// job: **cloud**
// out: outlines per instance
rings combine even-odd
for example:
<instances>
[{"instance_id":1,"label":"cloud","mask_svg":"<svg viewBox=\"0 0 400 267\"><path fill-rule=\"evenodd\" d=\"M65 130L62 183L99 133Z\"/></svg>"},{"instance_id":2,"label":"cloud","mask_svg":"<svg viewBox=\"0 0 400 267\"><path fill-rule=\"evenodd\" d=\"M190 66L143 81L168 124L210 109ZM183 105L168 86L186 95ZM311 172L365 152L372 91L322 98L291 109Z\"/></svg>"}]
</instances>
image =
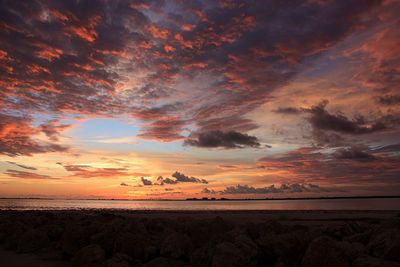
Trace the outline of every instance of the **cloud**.
<instances>
[{"instance_id":1,"label":"cloud","mask_svg":"<svg viewBox=\"0 0 400 267\"><path fill-rule=\"evenodd\" d=\"M66 164L62 165L66 171L74 173L73 174L73 176L81 178L105 177L114 177L127 176L132 175L132 174L128 172L128 169L124 167L118 168L98 168L88 165L79 165L69 164L65 165Z\"/></svg>"},{"instance_id":2,"label":"cloud","mask_svg":"<svg viewBox=\"0 0 400 267\"><path fill-rule=\"evenodd\" d=\"M310 112L311 116L308 120L315 129L325 130L329 130L343 133L352 134L365 134L383 130L387 129L384 118L382 119L371 122L366 121L365 119L361 117L351 120L343 115L339 114L332 114L325 110L325 106L328 104L325 101L320 104L311 108L308 112Z\"/></svg>"},{"instance_id":3,"label":"cloud","mask_svg":"<svg viewBox=\"0 0 400 267\"><path fill-rule=\"evenodd\" d=\"M203 189L202 189L201 193L206 194L217 194L218 192L212 189L205 188Z\"/></svg>"},{"instance_id":4,"label":"cloud","mask_svg":"<svg viewBox=\"0 0 400 267\"><path fill-rule=\"evenodd\" d=\"M300 114L304 112L304 110L300 108L290 107L279 107L278 109L274 110L273 111L273 112L278 113L290 115Z\"/></svg>"},{"instance_id":5,"label":"cloud","mask_svg":"<svg viewBox=\"0 0 400 267\"><path fill-rule=\"evenodd\" d=\"M333 192L336 190L323 187L313 184L294 183L292 184L281 184L280 186L272 185L265 187L255 187L247 185L241 185L239 184L235 186L229 186L222 190L217 193L223 194L264 194L287 193L302 193L306 192L311 193L320 193ZM205 188L201 193L214 194L218 192Z\"/></svg>"},{"instance_id":6,"label":"cloud","mask_svg":"<svg viewBox=\"0 0 400 267\"><path fill-rule=\"evenodd\" d=\"M377 97L377 102L380 104L386 105L388 106L400 104L400 95L385 95Z\"/></svg>"},{"instance_id":7,"label":"cloud","mask_svg":"<svg viewBox=\"0 0 400 267\"><path fill-rule=\"evenodd\" d=\"M4 154L10 156L14 156L23 155L30 156L37 153L58 152L63 152L68 150L68 148L59 144L39 141L34 140L34 136L42 131L32 126L32 119L29 117L23 117L5 114L0 113L0 154Z\"/></svg>"},{"instance_id":8,"label":"cloud","mask_svg":"<svg viewBox=\"0 0 400 267\"><path fill-rule=\"evenodd\" d=\"M37 170L37 168L21 164L19 164L15 162L9 161L5 161L8 163L19 167L22 168L30 170Z\"/></svg>"},{"instance_id":9,"label":"cloud","mask_svg":"<svg viewBox=\"0 0 400 267\"><path fill-rule=\"evenodd\" d=\"M178 182L179 181L166 177L164 178L163 176L159 176L157 179L157 183L161 185L168 184L177 184Z\"/></svg>"},{"instance_id":10,"label":"cloud","mask_svg":"<svg viewBox=\"0 0 400 267\"><path fill-rule=\"evenodd\" d=\"M121 181L120 186L125 186L123 187L128 186L130 185L124 182L122 182Z\"/></svg>"},{"instance_id":11,"label":"cloud","mask_svg":"<svg viewBox=\"0 0 400 267\"><path fill-rule=\"evenodd\" d=\"M5 41L0 46L1 73L0 82L1 91L0 102L3 110L17 110L25 114L44 113L57 115L68 113L102 116L118 116L125 114L144 121L138 136L144 139L170 142L183 139L182 132L191 127L197 128L196 132L208 132L217 130L245 132L258 127L255 123L242 117L271 99L271 93L289 83L302 69L304 62L310 62L352 34L360 34L374 19L366 20L365 16L379 4L375 1L357 3L345 1L333 2L322 5L298 1L287 3L275 2L241 1L227 5L217 5L210 1L187 2L174 1L170 4L133 4L128 1L38 1L27 6L19 1L1 4L1 39ZM154 115L151 119L145 119L135 111L145 109L156 109L163 105L172 105L177 101L182 103L181 108ZM55 125L44 125L42 130L54 141L57 137L56 132L62 129ZM249 146L257 147L257 139L244 144L228 143L228 147ZM52 146L40 149L38 153L61 148ZM271 10L280 16L269 16ZM293 27L301 21L302 27ZM156 20L153 14L160 14ZM12 150L11 154L20 154Z\"/></svg>"},{"instance_id":12,"label":"cloud","mask_svg":"<svg viewBox=\"0 0 400 267\"><path fill-rule=\"evenodd\" d=\"M236 148L240 148L251 147L258 148L261 146L257 138L258 137L247 135L249 134L243 134L239 132L231 131L227 132L217 131L211 131L209 132L199 133L195 139L189 137L184 141L184 145L188 146L192 146L206 148L216 148L220 147L229 149Z\"/></svg>"},{"instance_id":13,"label":"cloud","mask_svg":"<svg viewBox=\"0 0 400 267\"><path fill-rule=\"evenodd\" d=\"M177 183L178 182L189 183L200 183L207 184L208 182L207 180L194 177L190 176L192 177L187 176L182 173L176 171L176 172L172 174L172 177L176 178Z\"/></svg>"},{"instance_id":14,"label":"cloud","mask_svg":"<svg viewBox=\"0 0 400 267\"><path fill-rule=\"evenodd\" d=\"M21 171L9 169L4 173L7 175L11 177L25 179L50 180L54 180L59 178L56 178L46 175L37 174L32 172Z\"/></svg>"},{"instance_id":15,"label":"cloud","mask_svg":"<svg viewBox=\"0 0 400 267\"><path fill-rule=\"evenodd\" d=\"M359 148L355 147L352 147L348 148L344 148L336 150L334 154L333 154L336 159L342 159L364 161L369 161L374 160L377 158L375 156Z\"/></svg>"},{"instance_id":16,"label":"cloud","mask_svg":"<svg viewBox=\"0 0 400 267\"><path fill-rule=\"evenodd\" d=\"M141 177L141 180L144 186L149 186L153 185L152 181L147 179L143 177Z\"/></svg>"}]
</instances>

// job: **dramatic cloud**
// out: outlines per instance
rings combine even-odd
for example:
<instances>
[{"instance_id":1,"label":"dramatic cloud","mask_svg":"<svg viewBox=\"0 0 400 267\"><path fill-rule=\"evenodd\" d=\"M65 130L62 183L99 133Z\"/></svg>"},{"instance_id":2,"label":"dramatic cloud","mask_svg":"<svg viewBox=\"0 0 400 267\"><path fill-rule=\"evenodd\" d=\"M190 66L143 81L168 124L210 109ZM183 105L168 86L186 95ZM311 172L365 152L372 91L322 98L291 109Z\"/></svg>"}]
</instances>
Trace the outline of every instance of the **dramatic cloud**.
<instances>
[{"instance_id":1,"label":"dramatic cloud","mask_svg":"<svg viewBox=\"0 0 400 267\"><path fill-rule=\"evenodd\" d=\"M187 176L182 173L176 171L176 172L172 174L172 177L176 178L177 183L178 182L189 183L200 183L207 184L208 182L207 180L194 177L190 176L192 177Z\"/></svg>"},{"instance_id":2,"label":"dramatic cloud","mask_svg":"<svg viewBox=\"0 0 400 267\"><path fill-rule=\"evenodd\" d=\"M328 130L351 134L364 134L382 130L387 129L384 119L371 122L366 121L365 119L361 117L351 120L343 115L339 114L332 114L326 111L325 107L328 102L323 102L316 106L312 107L309 111L311 114L309 121L314 128L324 130Z\"/></svg>"},{"instance_id":3,"label":"dramatic cloud","mask_svg":"<svg viewBox=\"0 0 400 267\"><path fill-rule=\"evenodd\" d=\"M383 96L379 96L377 99L378 103L385 105L389 105L388 106L392 105L396 105L400 104L400 95L385 95Z\"/></svg>"},{"instance_id":4,"label":"dramatic cloud","mask_svg":"<svg viewBox=\"0 0 400 267\"><path fill-rule=\"evenodd\" d=\"M233 148L256 147L256 148L261 147L257 137L248 135L233 131L226 132L218 131L209 131L211 132L199 133L196 139L189 138L184 141L184 145L208 148L214 148L221 147L229 149Z\"/></svg>"},{"instance_id":5,"label":"dramatic cloud","mask_svg":"<svg viewBox=\"0 0 400 267\"><path fill-rule=\"evenodd\" d=\"M59 178L54 178L50 176L46 175L43 175L30 172L14 170L10 170L10 169L6 171L5 174L11 177L25 179L33 179L42 180L46 180L50 179L51 180L57 179Z\"/></svg>"},{"instance_id":6,"label":"dramatic cloud","mask_svg":"<svg viewBox=\"0 0 400 267\"><path fill-rule=\"evenodd\" d=\"M35 128L31 125L32 119L28 117L19 117L0 113L0 154L4 154L10 156L26 155L30 156L37 153L55 152L59 152L66 151L67 147L58 144L39 141L34 140L33 136L40 133L42 130Z\"/></svg>"},{"instance_id":7,"label":"dramatic cloud","mask_svg":"<svg viewBox=\"0 0 400 267\"><path fill-rule=\"evenodd\" d=\"M345 148L335 151L334 156L337 159L345 159L363 161L368 161L376 159L373 155L360 149L360 148L355 147L351 147L346 149Z\"/></svg>"},{"instance_id":8,"label":"dramatic cloud","mask_svg":"<svg viewBox=\"0 0 400 267\"><path fill-rule=\"evenodd\" d=\"M197 132L215 131L247 131L258 126L242 116L270 100L271 93L287 83L299 73L303 63L311 61L353 33L357 33L378 19L373 16L373 8L379 5L379 1L334 1L321 5L312 2L294 1L287 3L272 1L241 1L233 5L218 4L212 1L203 1L194 3L178 1L137 3L133 1L43 1L28 3L17 1L1 3L0 57L2 74L0 80L2 110L12 109L27 113L36 112L58 114L70 113L103 116L112 116L128 114L144 122L138 136L142 138L167 142L183 139L182 132L191 125L197 128ZM143 117L136 111L157 109L164 105L173 105L180 102L179 109L169 110L150 118ZM42 130L52 139L57 140L56 134L64 125L43 124ZM257 140L249 138L241 143L222 143L219 147L258 146ZM296 27L300 21L302 28Z\"/></svg>"},{"instance_id":9,"label":"dramatic cloud","mask_svg":"<svg viewBox=\"0 0 400 267\"><path fill-rule=\"evenodd\" d=\"M262 194L285 193L298 193L309 192L316 193L331 192L331 189L324 188L314 184L303 184L295 183L293 184L283 184L279 186L272 185L267 187L255 187L247 185L242 185L230 186L226 187L223 191L219 192L222 194Z\"/></svg>"}]
</instances>

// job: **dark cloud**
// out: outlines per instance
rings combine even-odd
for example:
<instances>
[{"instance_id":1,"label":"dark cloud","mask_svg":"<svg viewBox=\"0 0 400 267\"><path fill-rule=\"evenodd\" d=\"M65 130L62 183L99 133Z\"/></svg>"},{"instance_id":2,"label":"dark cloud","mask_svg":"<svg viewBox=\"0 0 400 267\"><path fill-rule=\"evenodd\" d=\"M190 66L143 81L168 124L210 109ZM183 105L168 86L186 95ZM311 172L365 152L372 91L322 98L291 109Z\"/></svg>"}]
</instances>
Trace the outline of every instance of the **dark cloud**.
<instances>
[{"instance_id":1,"label":"dark cloud","mask_svg":"<svg viewBox=\"0 0 400 267\"><path fill-rule=\"evenodd\" d=\"M377 102L381 104L390 106L392 105L396 105L400 104L400 95L385 95L377 97Z\"/></svg>"},{"instance_id":2,"label":"dark cloud","mask_svg":"<svg viewBox=\"0 0 400 267\"><path fill-rule=\"evenodd\" d=\"M7 175L15 178L28 179L49 180L48 179L52 180L59 179L47 175L37 174L37 173L22 171L8 169L5 173Z\"/></svg>"},{"instance_id":3,"label":"dark cloud","mask_svg":"<svg viewBox=\"0 0 400 267\"><path fill-rule=\"evenodd\" d=\"M279 186L272 185L267 187L255 187L247 185L243 185L229 186L224 189L220 194L262 194L285 193L300 193L307 192L318 193L331 192L336 190L326 188L313 184L306 184L294 183L292 184L283 184Z\"/></svg>"},{"instance_id":4,"label":"dark cloud","mask_svg":"<svg viewBox=\"0 0 400 267\"><path fill-rule=\"evenodd\" d=\"M159 176L157 179L157 183L161 185L168 184L177 184L178 182L179 181L166 177L164 178L163 176Z\"/></svg>"},{"instance_id":5,"label":"dark cloud","mask_svg":"<svg viewBox=\"0 0 400 267\"><path fill-rule=\"evenodd\" d=\"M201 192L201 193L206 194L217 194L218 192L212 189L204 188Z\"/></svg>"},{"instance_id":6,"label":"dark cloud","mask_svg":"<svg viewBox=\"0 0 400 267\"><path fill-rule=\"evenodd\" d=\"M121 181L120 186L128 186L130 185L124 182L122 182Z\"/></svg>"},{"instance_id":7,"label":"dark cloud","mask_svg":"<svg viewBox=\"0 0 400 267\"><path fill-rule=\"evenodd\" d=\"M350 147L352 148L344 148L336 150L334 154L333 154L336 159L354 160L363 161L369 161L374 160L377 158L375 156L365 151L360 148L354 147Z\"/></svg>"},{"instance_id":8,"label":"dark cloud","mask_svg":"<svg viewBox=\"0 0 400 267\"><path fill-rule=\"evenodd\" d=\"M191 183L199 183L208 184L208 181L204 179L194 177L190 176L190 177L185 175L182 173L176 171L176 172L172 174L172 177L176 178L177 183L178 182Z\"/></svg>"},{"instance_id":9,"label":"dark cloud","mask_svg":"<svg viewBox=\"0 0 400 267\"><path fill-rule=\"evenodd\" d=\"M324 179L334 181L338 184L360 184L367 185L370 189L373 184L379 184L383 183L392 184L399 183L397 178L400 171L400 159L396 153L389 152L391 149L379 151L379 148L372 149L368 148L354 148L340 149L332 155L328 150L322 153L318 147L304 147L275 157L269 156L259 159L259 165L264 166L266 170L275 170L285 172L296 179Z\"/></svg>"},{"instance_id":10,"label":"dark cloud","mask_svg":"<svg viewBox=\"0 0 400 267\"><path fill-rule=\"evenodd\" d=\"M273 112L278 113L290 115L300 114L304 112L304 110L299 108L291 107L279 107L278 109L274 110L273 111Z\"/></svg>"},{"instance_id":11,"label":"dark cloud","mask_svg":"<svg viewBox=\"0 0 400 267\"><path fill-rule=\"evenodd\" d=\"M37 170L37 168L21 164L15 163L17 162L7 161L7 163L17 166L21 168L27 169L30 170Z\"/></svg>"},{"instance_id":12,"label":"dark cloud","mask_svg":"<svg viewBox=\"0 0 400 267\"><path fill-rule=\"evenodd\" d=\"M329 130L343 133L352 134L365 134L383 130L387 129L385 122L388 121L384 118L371 122L366 121L364 118L360 117L352 120L348 118L341 114L332 114L328 112L325 108L328 102L323 102L318 105L313 107L308 111L311 115L309 121L313 127L313 128L323 130Z\"/></svg>"},{"instance_id":13,"label":"dark cloud","mask_svg":"<svg viewBox=\"0 0 400 267\"><path fill-rule=\"evenodd\" d=\"M141 177L141 180L144 186L149 186L153 185L152 181L147 179L143 177Z\"/></svg>"},{"instance_id":14,"label":"dark cloud","mask_svg":"<svg viewBox=\"0 0 400 267\"><path fill-rule=\"evenodd\" d=\"M239 132L232 131L226 132L218 131L214 131L199 133L195 139L191 137L187 138L184 142L184 145L191 146L201 147L206 148L216 148L220 147L230 149L234 148L238 148L253 147L258 148L261 146L257 138L258 137L247 135L249 134L243 134Z\"/></svg>"}]
</instances>

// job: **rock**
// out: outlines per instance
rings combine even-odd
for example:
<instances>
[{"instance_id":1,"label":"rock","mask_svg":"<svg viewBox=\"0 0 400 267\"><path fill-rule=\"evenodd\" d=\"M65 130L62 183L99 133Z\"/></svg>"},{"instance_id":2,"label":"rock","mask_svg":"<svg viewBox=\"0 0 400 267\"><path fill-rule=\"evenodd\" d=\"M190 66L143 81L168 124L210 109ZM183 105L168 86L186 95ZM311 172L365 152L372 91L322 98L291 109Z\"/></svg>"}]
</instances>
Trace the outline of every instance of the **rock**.
<instances>
[{"instance_id":1,"label":"rock","mask_svg":"<svg viewBox=\"0 0 400 267\"><path fill-rule=\"evenodd\" d=\"M193 251L190 255L190 259L192 266L196 267L209 266L211 265L211 261L212 255L211 249L207 246L203 246Z\"/></svg>"},{"instance_id":2,"label":"rock","mask_svg":"<svg viewBox=\"0 0 400 267\"><path fill-rule=\"evenodd\" d=\"M228 266L233 267L238 266L236 267L243 266L254 266L253 263L248 262L248 256L243 254L241 250L235 245L229 242L225 242L221 243L216 246L212 260L211 266L216 267L224 267Z\"/></svg>"},{"instance_id":3,"label":"rock","mask_svg":"<svg viewBox=\"0 0 400 267\"><path fill-rule=\"evenodd\" d=\"M368 256L358 257L355 261L353 261L352 267L400 267L400 264L395 262L387 261L377 258Z\"/></svg>"},{"instance_id":4,"label":"rock","mask_svg":"<svg viewBox=\"0 0 400 267\"><path fill-rule=\"evenodd\" d=\"M144 259L146 258L145 249L149 244L149 243L146 236L142 236L133 234L133 233L128 232L126 233L120 234L116 239L114 245L114 253L118 252L123 253L128 255L134 259Z\"/></svg>"},{"instance_id":5,"label":"rock","mask_svg":"<svg viewBox=\"0 0 400 267\"><path fill-rule=\"evenodd\" d=\"M88 244L88 234L83 227L82 227L78 225L69 225L65 230L62 236L61 241L61 248L64 254L68 256L72 256L73 255L83 247Z\"/></svg>"},{"instance_id":6,"label":"rock","mask_svg":"<svg viewBox=\"0 0 400 267\"><path fill-rule=\"evenodd\" d=\"M374 237L372 239L368 245L368 248L373 256L386 259L387 260L400 261L400 230L395 229L389 230L378 234Z\"/></svg>"},{"instance_id":7,"label":"rock","mask_svg":"<svg viewBox=\"0 0 400 267\"><path fill-rule=\"evenodd\" d=\"M79 250L75 255L71 261L72 265L72 266L81 267L85 267L98 266L102 264L104 262L105 258L105 253L103 249L98 245L97 244L93 244L85 247Z\"/></svg>"},{"instance_id":8,"label":"rock","mask_svg":"<svg viewBox=\"0 0 400 267\"><path fill-rule=\"evenodd\" d=\"M338 266L345 267L349 266L349 261L345 253L342 248L338 245L336 241L326 236L322 236L313 240L308 247L304 257L303 256L302 265L304 267L334 267Z\"/></svg>"},{"instance_id":9,"label":"rock","mask_svg":"<svg viewBox=\"0 0 400 267\"><path fill-rule=\"evenodd\" d=\"M108 267L129 267L133 266L133 259L127 255L125 254L120 253L116 253L112 258L106 261L105 266Z\"/></svg>"},{"instance_id":10,"label":"rock","mask_svg":"<svg viewBox=\"0 0 400 267\"><path fill-rule=\"evenodd\" d=\"M164 240L161 246L161 252L160 250L161 255L166 256L168 256L177 259L185 256L189 250L190 243L190 239L186 235L179 233L174 232L174 233L169 234Z\"/></svg>"},{"instance_id":11,"label":"rock","mask_svg":"<svg viewBox=\"0 0 400 267\"><path fill-rule=\"evenodd\" d=\"M343 242L339 242L338 244L343 250L347 257L351 260L353 260L357 258L362 256L366 256L368 253L367 249L366 248L363 244L359 243L350 243L345 241Z\"/></svg>"},{"instance_id":12,"label":"rock","mask_svg":"<svg viewBox=\"0 0 400 267\"><path fill-rule=\"evenodd\" d=\"M61 239L63 233L63 229L61 226L53 224L49 224L44 226L41 228L44 232L46 232L48 236L51 241L57 241Z\"/></svg>"},{"instance_id":13,"label":"rock","mask_svg":"<svg viewBox=\"0 0 400 267\"><path fill-rule=\"evenodd\" d=\"M42 231L36 229L32 229L24 233L21 237L18 243L18 252L23 253L25 253L34 252L44 248L48 247L50 243L50 241L46 233Z\"/></svg>"},{"instance_id":14,"label":"rock","mask_svg":"<svg viewBox=\"0 0 400 267\"><path fill-rule=\"evenodd\" d=\"M106 254L106 256L111 256L114 249L114 240L116 235L115 232L109 231L110 230L106 230L95 234L90 237L90 242L93 244L97 244L103 248Z\"/></svg>"},{"instance_id":15,"label":"rock","mask_svg":"<svg viewBox=\"0 0 400 267\"><path fill-rule=\"evenodd\" d=\"M180 261L174 260L176 259L171 259L163 257L159 257L155 259L154 259L143 266L146 267L179 267L184 266L184 263Z\"/></svg>"}]
</instances>

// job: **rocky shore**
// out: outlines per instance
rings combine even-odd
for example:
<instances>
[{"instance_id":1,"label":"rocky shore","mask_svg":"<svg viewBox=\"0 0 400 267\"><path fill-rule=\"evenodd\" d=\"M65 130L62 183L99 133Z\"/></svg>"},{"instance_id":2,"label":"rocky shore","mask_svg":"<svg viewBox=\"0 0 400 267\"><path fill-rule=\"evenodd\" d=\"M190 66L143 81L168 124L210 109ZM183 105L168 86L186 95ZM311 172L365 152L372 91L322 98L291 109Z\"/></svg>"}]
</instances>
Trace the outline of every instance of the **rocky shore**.
<instances>
[{"instance_id":1,"label":"rocky shore","mask_svg":"<svg viewBox=\"0 0 400 267\"><path fill-rule=\"evenodd\" d=\"M91 266L117 267L140 266L146 267L167 266L219 266L226 267L237 266L310 267L352 266L357 267L400 266L400 215L396 212L371 212L367 214L358 212L292 212L147 212L96 210L98 211L0 211L0 265L4 267L13 266Z\"/></svg>"}]
</instances>

